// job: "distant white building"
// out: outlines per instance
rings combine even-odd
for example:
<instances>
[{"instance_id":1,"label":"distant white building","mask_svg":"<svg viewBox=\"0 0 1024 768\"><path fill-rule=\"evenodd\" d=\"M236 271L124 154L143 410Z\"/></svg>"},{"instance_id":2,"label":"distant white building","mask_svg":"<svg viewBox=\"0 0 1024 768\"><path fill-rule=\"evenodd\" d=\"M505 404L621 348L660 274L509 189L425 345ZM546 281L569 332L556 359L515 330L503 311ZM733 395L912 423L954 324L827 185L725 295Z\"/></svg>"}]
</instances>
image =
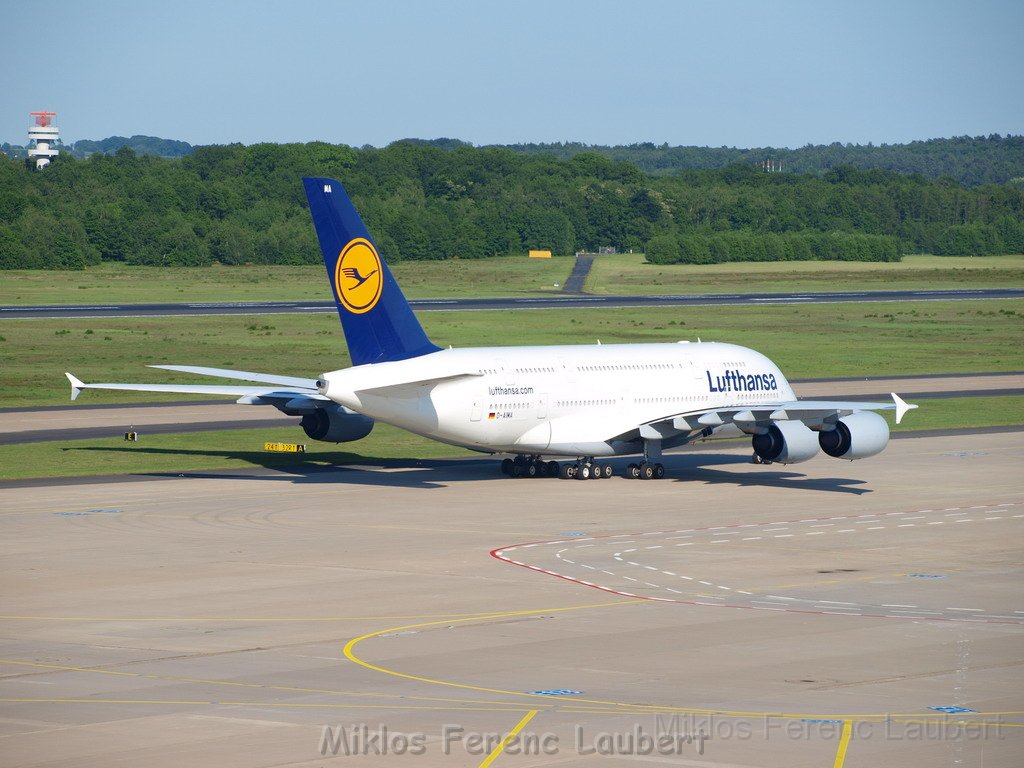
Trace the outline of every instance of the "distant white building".
<instances>
[{"instance_id":1,"label":"distant white building","mask_svg":"<svg viewBox=\"0 0 1024 768\"><path fill-rule=\"evenodd\" d=\"M35 160L37 170L44 168L59 154L59 150L55 146L59 140L59 130L57 126L51 124L56 112L30 112L35 119L35 125L30 128L28 133L29 139L29 147L27 152L29 159Z\"/></svg>"}]
</instances>

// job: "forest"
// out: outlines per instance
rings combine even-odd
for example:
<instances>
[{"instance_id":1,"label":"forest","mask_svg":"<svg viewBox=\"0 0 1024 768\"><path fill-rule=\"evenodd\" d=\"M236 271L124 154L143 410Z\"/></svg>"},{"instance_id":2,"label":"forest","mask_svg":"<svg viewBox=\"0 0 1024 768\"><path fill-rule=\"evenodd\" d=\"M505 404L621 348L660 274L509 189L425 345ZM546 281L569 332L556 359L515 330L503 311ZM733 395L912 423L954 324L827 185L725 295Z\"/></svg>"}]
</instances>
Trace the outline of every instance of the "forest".
<instances>
[{"instance_id":1,"label":"forest","mask_svg":"<svg viewBox=\"0 0 1024 768\"><path fill-rule=\"evenodd\" d=\"M1024 190L1012 184L965 185L950 179L840 165L821 173L765 172L758 162L736 162L723 167L650 174L633 163L585 150L564 158L507 149L402 141L379 150L321 143L204 146L181 158L140 156L125 146L113 154L95 153L85 160L63 155L44 171L30 170L22 161L0 158L0 268L79 268L104 260L153 265L316 263L319 253L299 180L302 175L330 176L343 181L384 255L391 260L469 258L522 253L531 248L547 248L560 255L606 247L647 252L652 261L708 262L730 260L812 259L889 260L914 252L967 256L1024 252Z\"/></svg>"}]
</instances>

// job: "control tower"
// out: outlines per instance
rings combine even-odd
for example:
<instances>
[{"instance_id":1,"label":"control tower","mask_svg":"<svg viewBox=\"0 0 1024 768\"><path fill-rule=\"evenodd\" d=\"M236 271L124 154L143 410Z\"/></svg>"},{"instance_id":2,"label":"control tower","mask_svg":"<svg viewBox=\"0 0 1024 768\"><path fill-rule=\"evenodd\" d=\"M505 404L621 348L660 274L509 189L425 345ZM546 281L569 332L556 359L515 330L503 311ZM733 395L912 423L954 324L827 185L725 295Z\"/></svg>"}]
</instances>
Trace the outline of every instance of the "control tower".
<instances>
[{"instance_id":1,"label":"control tower","mask_svg":"<svg viewBox=\"0 0 1024 768\"><path fill-rule=\"evenodd\" d=\"M59 130L57 126L50 124L57 113L53 112L42 111L29 113L34 117L35 125L30 128L28 133L29 139L28 157L35 160L37 170L44 168L55 157L59 154L59 150L54 146L59 140Z\"/></svg>"}]
</instances>

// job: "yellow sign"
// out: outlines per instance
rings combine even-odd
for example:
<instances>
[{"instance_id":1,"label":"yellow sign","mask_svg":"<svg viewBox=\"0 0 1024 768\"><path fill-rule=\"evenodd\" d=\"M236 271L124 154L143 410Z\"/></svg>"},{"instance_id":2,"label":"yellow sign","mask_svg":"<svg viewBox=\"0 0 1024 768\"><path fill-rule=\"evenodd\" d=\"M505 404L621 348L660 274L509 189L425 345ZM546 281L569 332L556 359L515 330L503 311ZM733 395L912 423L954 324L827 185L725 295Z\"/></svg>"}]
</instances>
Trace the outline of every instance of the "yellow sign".
<instances>
[{"instance_id":1,"label":"yellow sign","mask_svg":"<svg viewBox=\"0 0 1024 768\"><path fill-rule=\"evenodd\" d=\"M380 257L370 241L358 236L342 249L334 270L334 286L338 293L338 298L348 311L358 315L368 312L376 306L384 286L384 276L381 272Z\"/></svg>"},{"instance_id":2,"label":"yellow sign","mask_svg":"<svg viewBox=\"0 0 1024 768\"><path fill-rule=\"evenodd\" d=\"M552 252L549 250L529 250L529 258L552 258Z\"/></svg>"},{"instance_id":3,"label":"yellow sign","mask_svg":"<svg viewBox=\"0 0 1024 768\"><path fill-rule=\"evenodd\" d=\"M300 444L277 443L267 442L264 446L264 450L270 452L304 453L306 445Z\"/></svg>"}]
</instances>

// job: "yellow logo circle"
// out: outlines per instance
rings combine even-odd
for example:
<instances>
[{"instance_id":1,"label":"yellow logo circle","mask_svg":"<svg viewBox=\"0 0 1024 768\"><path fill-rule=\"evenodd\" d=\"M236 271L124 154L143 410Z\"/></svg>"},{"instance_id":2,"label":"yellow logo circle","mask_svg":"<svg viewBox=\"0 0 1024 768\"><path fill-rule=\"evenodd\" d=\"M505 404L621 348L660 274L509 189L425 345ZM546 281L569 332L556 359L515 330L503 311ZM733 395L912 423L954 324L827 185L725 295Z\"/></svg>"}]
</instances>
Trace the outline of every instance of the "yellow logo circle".
<instances>
[{"instance_id":1,"label":"yellow logo circle","mask_svg":"<svg viewBox=\"0 0 1024 768\"><path fill-rule=\"evenodd\" d=\"M381 295L383 286L382 263L372 243L363 238L356 238L349 242L342 250L336 263L335 278L336 293L342 304L352 313L361 314L369 311L376 305Z\"/></svg>"}]
</instances>

